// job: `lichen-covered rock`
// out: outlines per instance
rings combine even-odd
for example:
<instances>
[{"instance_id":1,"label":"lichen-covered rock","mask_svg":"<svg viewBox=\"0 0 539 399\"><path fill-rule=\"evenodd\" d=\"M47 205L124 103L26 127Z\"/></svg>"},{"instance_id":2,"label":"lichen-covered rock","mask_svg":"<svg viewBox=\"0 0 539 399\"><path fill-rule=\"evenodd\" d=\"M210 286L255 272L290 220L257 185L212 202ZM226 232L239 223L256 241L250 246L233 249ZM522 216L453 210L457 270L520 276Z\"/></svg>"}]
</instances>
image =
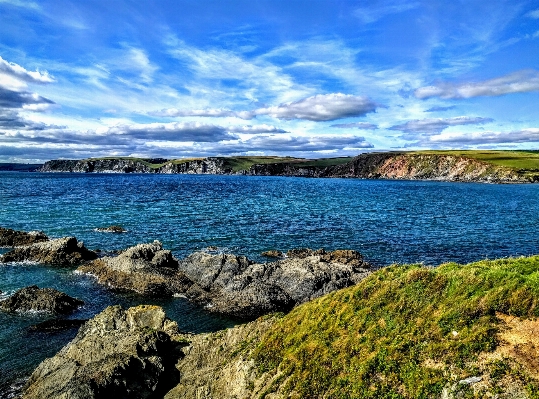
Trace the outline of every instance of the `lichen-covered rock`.
<instances>
[{"instance_id":1,"label":"lichen-covered rock","mask_svg":"<svg viewBox=\"0 0 539 399\"><path fill-rule=\"evenodd\" d=\"M0 262L14 262L31 261L48 264L63 266L73 266L89 260L96 259L97 255L94 252L87 249L82 242L78 242L75 237L65 237L16 248L6 253L0 257Z\"/></svg>"},{"instance_id":2,"label":"lichen-covered rock","mask_svg":"<svg viewBox=\"0 0 539 399\"><path fill-rule=\"evenodd\" d=\"M85 319L51 319L31 326L29 331L36 332L57 332L67 330L74 328L78 328L89 320Z\"/></svg>"},{"instance_id":3,"label":"lichen-covered rock","mask_svg":"<svg viewBox=\"0 0 539 399\"><path fill-rule=\"evenodd\" d=\"M51 288L46 288L40 289L38 286L34 285L19 290L5 300L0 301L0 309L10 312L40 311L49 312L57 314L68 314L84 304L81 300L71 297L66 294Z\"/></svg>"},{"instance_id":4,"label":"lichen-covered rock","mask_svg":"<svg viewBox=\"0 0 539 399\"><path fill-rule=\"evenodd\" d=\"M34 371L26 385L21 398L26 399L57 398L72 399L127 398L160 398L178 382L179 374L174 365L181 355L176 337L178 333L177 324L166 317L163 309L157 306L141 305L125 310L118 306L109 307L82 326L74 339L53 357L45 360Z\"/></svg>"},{"instance_id":5,"label":"lichen-covered rock","mask_svg":"<svg viewBox=\"0 0 539 399\"><path fill-rule=\"evenodd\" d=\"M48 237L44 233L40 231L33 231L27 232L14 230L0 227L0 247L13 247L34 244L32 243L47 241Z\"/></svg>"},{"instance_id":6,"label":"lichen-covered rock","mask_svg":"<svg viewBox=\"0 0 539 399\"><path fill-rule=\"evenodd\" d=\"M273 258L279 258L284 257L284 254L281 252L277 250L269 250L261 253L261 256Z\"/></svg>"},{"instance_id":7,"label":"lichen-covered rock","mask_svg":"<svg viewBox=\"0 0 539 399\"><path fill-rule=\"evenodd\" d=\"M178 262L169 250L164 250L159 240L148 244L140 244L127 249L115 257L105 257L81 266L78 271L95 276L100 283L118 288L132 290L144 295L153 296L171 296L176 293L184 293L192 284L191 280L186 277L184 273L178 270Z\"/></svg>"}]
</instances>

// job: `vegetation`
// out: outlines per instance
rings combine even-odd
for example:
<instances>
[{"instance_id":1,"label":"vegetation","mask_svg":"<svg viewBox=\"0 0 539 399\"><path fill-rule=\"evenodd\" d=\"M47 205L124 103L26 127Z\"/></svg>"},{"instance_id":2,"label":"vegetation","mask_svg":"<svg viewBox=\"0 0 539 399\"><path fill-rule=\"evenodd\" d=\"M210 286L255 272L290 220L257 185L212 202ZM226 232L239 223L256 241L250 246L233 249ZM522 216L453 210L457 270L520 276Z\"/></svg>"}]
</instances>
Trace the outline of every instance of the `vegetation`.
<instances>
[{"instance_id":1,"label":"vegetation","mask_svg":"<svg viewBox=\"0 0 539 399\"><path fill-rule=\"evenodd\" d=\"M446 151L424 151L412 152L412 154L428 154L449 155L460 156L475 159L499 166L502 166L517 170L523 173L527 172L531 172L539 174L539 151L527 150L507 150L503 151L493 150L450 150Z\"/></svg>"},{"instance_id":2,"label":"vegetation","mask_svg":"<svg viewBox=\"0 0 539 399\"><path fill-rule=\"evenodd\" d=\"M492 397L517 383L529 397L539 397L539 384L525 364L500 352L502 316L509 315L523 318L539 316L539 256L478 262L463 266L452 263L430 268L414 265L396 265L379 270L355 286L341 290L300 306L279 320L263 337L253 356L260 372L276 376L266 394L277 391L287 397L302 398L428 398L439 397L444 389L459 390L459 397ZM490 382L482 387L479 383L473 388L457 381L477 375Z\"/></svg>"},{"instance_id":3,"label":"vegetation","mask_svg":"<svg viewBox=\"0 0 539 399\"><path fill-rule=\"evenodd\" d=\"M238 156L236 157L225 157L221 158L224 162L225 168L229 168L235 172L243 170L248 170L252 165L259 164L283 163L299 161L301 159L288 157L266 156Z\"/></svg>"}]
</instances>

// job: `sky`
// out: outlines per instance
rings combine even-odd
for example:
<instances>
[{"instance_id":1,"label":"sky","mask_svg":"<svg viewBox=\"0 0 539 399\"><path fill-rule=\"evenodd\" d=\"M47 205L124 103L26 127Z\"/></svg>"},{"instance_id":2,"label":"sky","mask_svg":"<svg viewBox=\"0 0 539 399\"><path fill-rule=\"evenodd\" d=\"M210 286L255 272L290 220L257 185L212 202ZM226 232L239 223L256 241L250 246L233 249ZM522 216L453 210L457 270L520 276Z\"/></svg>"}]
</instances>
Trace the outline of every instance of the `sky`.
<instances>
[{"instance_id":1,"label":"sky","mask_svg":"<svg viewBox=\"0 0 539 399\"><path fill-rule=\"evenodd\" d=\"M431 149L539 149L539 0L370 1L312 0L157 0L153 1L101 0L0 0L0 162L38 163L49 160L112 156L176 158L245 155L273 155L311 158L351 156L366 152Z\"/></svg>"}]
</instances>

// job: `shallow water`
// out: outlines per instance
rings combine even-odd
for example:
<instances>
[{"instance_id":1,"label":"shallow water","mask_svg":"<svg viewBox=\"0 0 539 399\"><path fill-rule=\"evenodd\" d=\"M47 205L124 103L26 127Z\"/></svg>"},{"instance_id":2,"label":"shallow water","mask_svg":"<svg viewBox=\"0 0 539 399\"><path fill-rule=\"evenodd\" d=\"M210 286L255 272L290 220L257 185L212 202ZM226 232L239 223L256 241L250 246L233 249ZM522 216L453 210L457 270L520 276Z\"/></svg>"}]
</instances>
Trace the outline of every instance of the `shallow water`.
<instances>
[{"instance_id":1,"label":"shallow water","mask_svg":"<svg viewBox=\"0 0 539 399\"><path fill-rule=\"evenodd\" d=\"M41 230L51 237L74 235L91 249L116 250L139 243L159 240L178 257L184 257L193 251L211 246L262 261L260 252L270 249L285 250L296 247L352 248L360 251L368 261L380 266L396 262L402 263L419 262L434 265L449 261L465 263L482 259L539 253L539 185L498 185L438 182L233 176L85 174L51 174L0 172L0 226L21 230ZM111 304L129 306L139 303L161 304L183 330L196 332L213 331L233 325L235 321L210 314L180 298L152 302L134 294L111 291L97 284L91 277L74 274L71 269L19 264L0 266L0 290L8 293L31 284L56 288L85 301L86 305L70 317L87 319ZM43 359L54 354L74 336L75 330L56 334L30 333L28 327L49 318L45 315L11 314L0 313L0 392L6 392L6 387L19 377L27 375ZM94 229L118 223L129 231L123 234L101 233Z\"/></svg>"}]
</instances>

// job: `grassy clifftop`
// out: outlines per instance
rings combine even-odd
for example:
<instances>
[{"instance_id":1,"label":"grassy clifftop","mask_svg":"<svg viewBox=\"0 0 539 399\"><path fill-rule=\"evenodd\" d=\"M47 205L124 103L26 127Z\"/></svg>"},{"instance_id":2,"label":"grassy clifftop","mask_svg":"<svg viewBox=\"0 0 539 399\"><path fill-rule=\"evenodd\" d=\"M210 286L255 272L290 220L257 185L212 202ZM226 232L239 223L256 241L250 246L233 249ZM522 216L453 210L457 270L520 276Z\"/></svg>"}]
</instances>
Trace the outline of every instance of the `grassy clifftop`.
<instances>
[{"instance_id":1,"label":"grassy clifftop","mask_svg":"<svg viewBox=\"0 0 539 399\"><path fill-rule=\"evenodd\" d=\"M260 372L273 377L261 397L274 393L279 397L316 398L433 398L452 391L456 397L491 397L512 390L528 397L538 397L538 363L536 359L539 336L527 336L523 331L539 327L537 322L525 319L539 316L539 257L478 262L468 265L446 264L434 269L411 265L389 267L375 273L356 286L339 291L298 307L280 320L263 336L253 355ZM472 376L481 378L481 382L471 385L458 382Z\"/></svg>"}]
</instances>

